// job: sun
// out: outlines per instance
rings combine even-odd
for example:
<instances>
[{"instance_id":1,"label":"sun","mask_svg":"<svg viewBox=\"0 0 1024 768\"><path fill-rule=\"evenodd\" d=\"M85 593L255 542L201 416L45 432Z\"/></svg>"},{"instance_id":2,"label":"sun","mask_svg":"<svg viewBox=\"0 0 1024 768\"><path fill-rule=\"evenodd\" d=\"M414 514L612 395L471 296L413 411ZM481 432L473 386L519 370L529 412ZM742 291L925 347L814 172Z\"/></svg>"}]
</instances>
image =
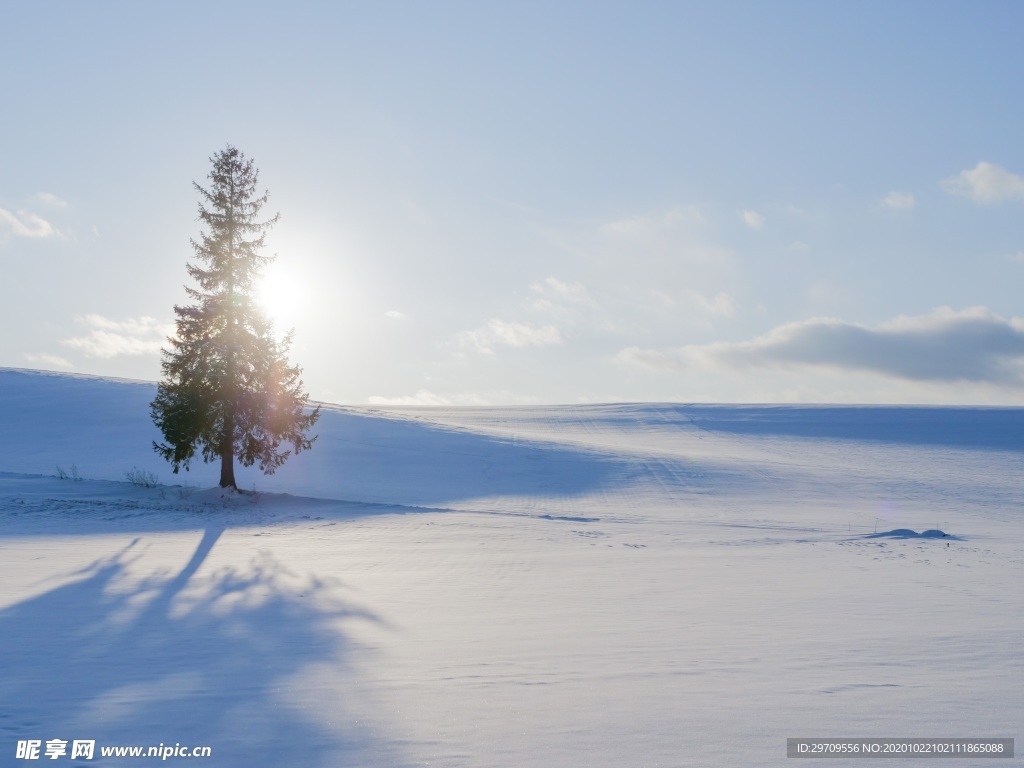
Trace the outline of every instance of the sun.
<instances>
[{"instance_id":1,"label":"sun","mask_svg":"<svg viewBox=\"0 0 1024 768\"><path fill-rule=\"evenodd\" d=\"M302 298L298 282L290 272L274 263L267 268L258 283L255 297L279 333L286 331L295 324L301 306Z\"/></svg>"}]
</instances>

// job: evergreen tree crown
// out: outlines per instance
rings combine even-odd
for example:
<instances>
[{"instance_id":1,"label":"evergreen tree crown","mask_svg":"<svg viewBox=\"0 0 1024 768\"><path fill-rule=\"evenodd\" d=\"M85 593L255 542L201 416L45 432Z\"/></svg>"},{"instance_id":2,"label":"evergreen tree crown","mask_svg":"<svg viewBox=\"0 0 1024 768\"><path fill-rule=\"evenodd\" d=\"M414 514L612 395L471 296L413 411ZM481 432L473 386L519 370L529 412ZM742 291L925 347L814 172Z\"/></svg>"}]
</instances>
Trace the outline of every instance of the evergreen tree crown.
<instances>
[{"instance_id":1,"label":"evergreen tree crown","mask_svg":"<svg viewBox=\"0 0 1024 768\"><path fill-rule=\"evenodd\" d=\"M278 221L279 213L266 220L259 219L269 193L257 194L258 169L240 150L230 146L210 158L209 188L193 183L200 197L198 219L206 229L190 243L202 266L188 262L186 269L197 285L184 287L193 304L175 307L176 331L163 353L162 378L150 411L166 440L153 448L172 464L174 473L187 468L199 452L204 462L222 460L221 485L235 486L232 463L236 456L245 467L256 463L270 475L292 455L310 448L314 440L305 434L319 417L319 406L307 414L308 395L302 392L301 369L287 362L292 333L276 341L269 318L254 297L261 270L274 259L262 254L267 230ZM281 451L282 442L292 447Z\"/></svg>"}]
</instances>

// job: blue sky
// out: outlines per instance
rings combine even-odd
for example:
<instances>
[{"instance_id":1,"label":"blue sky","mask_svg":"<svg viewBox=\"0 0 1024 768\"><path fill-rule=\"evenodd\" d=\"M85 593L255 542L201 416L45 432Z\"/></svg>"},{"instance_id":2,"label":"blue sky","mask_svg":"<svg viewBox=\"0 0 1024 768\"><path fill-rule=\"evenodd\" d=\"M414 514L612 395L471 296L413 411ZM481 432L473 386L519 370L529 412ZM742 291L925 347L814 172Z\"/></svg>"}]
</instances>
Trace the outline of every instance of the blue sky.
<instances>
[{"instance_id":1,"label":"blue sky","mask_svg":"<svg viewBox=\"0 0 1024 768\"><path fill-rule=\"evenodd\" d=\"M183 297L190 238L199 234L192 180L205 181L209 156L231 142L255 160L281 221L269 240L277 257L266 297L282 324L297 329L293 353L313 397L341 402L508 403L630 400L979 403L1024 403L1024 105L1024 58L1018 49L1024 9L1019 3L173 3L8 3L0 60L7 75L0 161L0 365L157 379L160 343Z\"/></svg>"}]
</instances>

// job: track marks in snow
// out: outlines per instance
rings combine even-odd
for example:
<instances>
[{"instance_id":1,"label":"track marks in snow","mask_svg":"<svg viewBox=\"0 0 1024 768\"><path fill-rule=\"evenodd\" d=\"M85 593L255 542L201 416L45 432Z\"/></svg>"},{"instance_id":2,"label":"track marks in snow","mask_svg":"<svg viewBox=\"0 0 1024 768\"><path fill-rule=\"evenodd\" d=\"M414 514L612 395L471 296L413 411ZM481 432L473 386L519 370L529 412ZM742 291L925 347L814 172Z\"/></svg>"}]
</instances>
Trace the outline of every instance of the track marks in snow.
<instances>
[{"instance_id":1,"label":"track marks in snow","mask_svg":"<svg viewBox=\"0 0 1024 768\"><path fill-rule=\"evenodd\" d=\"M843 693L862 691L866 689L868 690L890 688L900 688L900 685L891 683L880 683L876 684L866 683L852 683L823 689L819 692L829 695Z\"/></svg>"}]
</instances>

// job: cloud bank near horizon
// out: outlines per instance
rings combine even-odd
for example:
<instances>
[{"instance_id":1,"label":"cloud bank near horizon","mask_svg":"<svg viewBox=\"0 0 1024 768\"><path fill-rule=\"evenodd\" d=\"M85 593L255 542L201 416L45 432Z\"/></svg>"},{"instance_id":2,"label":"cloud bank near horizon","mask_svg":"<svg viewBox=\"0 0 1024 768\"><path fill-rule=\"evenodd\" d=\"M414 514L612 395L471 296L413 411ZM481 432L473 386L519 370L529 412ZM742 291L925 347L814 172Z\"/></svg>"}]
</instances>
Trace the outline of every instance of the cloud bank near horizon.
<instances>
[{"instance_id":1,"label":"cloud bank near horizon","mask_svg":"<svg viewBox=\"0 0 1024 768\"><path fill-rule=\"evenodd\" d=\"M88 357L106 359L124 355L158 355L165 344L167 337L175 332L175 326L146 316L119 321L115 321L98 314L89 314L76 320L88 329L87 335L63 339L60 343L79 351Z\"/></svg>"},{"instance_id":2,"label":"cloud bank near horizon","mask_svg":"<svg viewBox=\"0 0 1024 768\"><path fill-rule=\"evenodd\" d=\"M749 341L691 345L665 350L630 347L619 351L619 361L667 371L692 372L715 370L829 368L842 371L867 372L912 382L947 383L966 382L1011 387L1024 387L1024 319L1014 318L1007 320L982 307L958 311L944 307L922 316L902 316L872 328L832 318L815 318L781 325Z\"/></svg>"}]
</instances>

